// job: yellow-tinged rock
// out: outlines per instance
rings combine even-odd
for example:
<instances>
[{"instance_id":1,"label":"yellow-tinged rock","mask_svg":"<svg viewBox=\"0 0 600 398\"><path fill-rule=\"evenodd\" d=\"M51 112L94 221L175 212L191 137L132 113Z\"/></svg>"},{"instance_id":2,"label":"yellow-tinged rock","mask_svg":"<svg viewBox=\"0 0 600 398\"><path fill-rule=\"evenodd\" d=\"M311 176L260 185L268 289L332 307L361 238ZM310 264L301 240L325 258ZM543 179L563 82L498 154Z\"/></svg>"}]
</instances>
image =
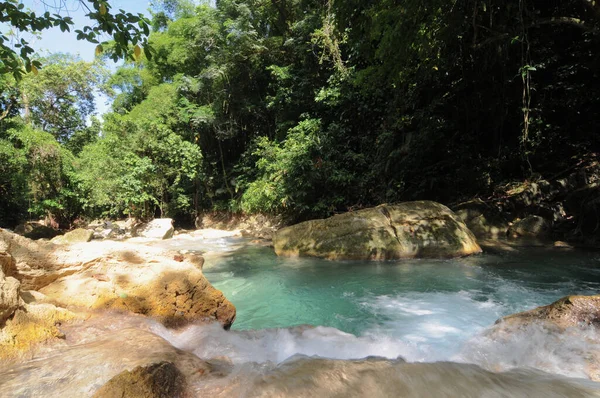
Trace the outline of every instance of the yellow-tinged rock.
<instances>
[{"instance_id":1,"label":"yellow-tinged rock","mask_svg":"<svg viewBox=\"0 0 600 398\"><path fill-rule=\"evenodd\" d=\"M276 253L281 256L312 256L336 260L340 259L369 260L384 260L408 258L444 258L464 256L482 252L475 237L462 221L447 207L438 203L429 201L419 201L389 205L385 205L337 215L326 219L308 221L281 229L273 236L273 244Z\"/></svg>"}]
</instances>

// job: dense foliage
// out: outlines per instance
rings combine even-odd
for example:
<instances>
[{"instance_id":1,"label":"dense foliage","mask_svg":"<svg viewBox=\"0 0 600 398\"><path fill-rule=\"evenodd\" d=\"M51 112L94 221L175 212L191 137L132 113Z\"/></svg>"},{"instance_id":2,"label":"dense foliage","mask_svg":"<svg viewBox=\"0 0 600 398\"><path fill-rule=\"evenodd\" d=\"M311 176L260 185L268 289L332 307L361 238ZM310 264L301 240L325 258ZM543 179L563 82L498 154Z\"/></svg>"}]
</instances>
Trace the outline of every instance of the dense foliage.
<instances>
[{"instance_id":1,"label":"dense foliage","mask_svg":"<svg viewBox=\"0 0 600 398\"><path fill-rule=\"evenodd\" d=\"M600 117L600 4L584 0L557 1L525 0L390 1L328 0L218 0L214 6L170 0L156 3L149 42L154 56L125 64L108 78L98 66L64 58L46 60L47 67L18 83L5 73L2 78L0 149L1 224L11 224L24 216L23 208L36 216L51 215L65 223L76 217L129 214L141 217L166 215L189 221L203 210L283 213L296 220L387 202L424 198L450 202L486 194L507 180L553 175L575 163L583 154L598 152L597 121ZM88 118L94 111L89 87L99 87L113 97L113 111L90 125ZM73 85L56 84L65 77Z\"/></svg>"}]
</instances>

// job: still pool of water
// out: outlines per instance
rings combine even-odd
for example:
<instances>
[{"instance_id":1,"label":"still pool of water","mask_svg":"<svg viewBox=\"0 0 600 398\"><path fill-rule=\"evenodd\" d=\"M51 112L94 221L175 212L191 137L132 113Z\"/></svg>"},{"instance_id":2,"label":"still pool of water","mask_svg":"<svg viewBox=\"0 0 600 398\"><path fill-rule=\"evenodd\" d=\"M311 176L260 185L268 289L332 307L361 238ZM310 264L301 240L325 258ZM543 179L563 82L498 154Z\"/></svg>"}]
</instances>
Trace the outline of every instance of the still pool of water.
<instances>
[{"instance_id":1,"label":"still pool of water","mask_svg":"<svg viewBox=\"0 0 600 398\"><path fill-rule=\"evenodd\" d=\"M205 267L204 274L237 307L237 317L232 330L243 330L288 327L305 324L335 328L369 342L369 347L354 347L356 356L377 355L392 357L399 355L411 361L455 360L464 353L466 344L502 316L548 304L568 294L598 294L600 290L600 254L554 250L522 249L515 253L487 254L451 260L406 260L395 262L361 262L351 261L335 262L310 258L277 258L271 248L248 246ZM337 357L330 343L323 342L322 347L301 353L331 357Z\"/></svg>"}]
</instances>

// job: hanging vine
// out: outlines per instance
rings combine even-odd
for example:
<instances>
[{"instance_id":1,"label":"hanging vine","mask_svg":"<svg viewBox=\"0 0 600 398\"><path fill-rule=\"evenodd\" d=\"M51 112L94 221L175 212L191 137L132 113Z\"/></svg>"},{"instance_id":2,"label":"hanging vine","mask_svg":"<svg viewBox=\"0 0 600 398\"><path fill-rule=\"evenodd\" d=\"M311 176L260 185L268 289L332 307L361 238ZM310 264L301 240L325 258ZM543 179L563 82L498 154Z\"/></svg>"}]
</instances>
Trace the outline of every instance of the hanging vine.
<instances>
[{"instance_id":1,"label":"hanging vine","mask_svg":"<svg viewBox=\"0 0 600 398\"><path fill-rule=\"evenodd\" d=\"M526 0L519 0L519 15L521 31L521 66L520 70L523 88L522 95L523 129L521 139L521 144L524 157L529 167L530 174L534 171L529 159L528 144L531 119L530 115L531 109L531 72L536 70L532 65L531 54L531 47L528 32L528 27L525 22L525 17L527 10Z\"/></svg>"}]
</instances>

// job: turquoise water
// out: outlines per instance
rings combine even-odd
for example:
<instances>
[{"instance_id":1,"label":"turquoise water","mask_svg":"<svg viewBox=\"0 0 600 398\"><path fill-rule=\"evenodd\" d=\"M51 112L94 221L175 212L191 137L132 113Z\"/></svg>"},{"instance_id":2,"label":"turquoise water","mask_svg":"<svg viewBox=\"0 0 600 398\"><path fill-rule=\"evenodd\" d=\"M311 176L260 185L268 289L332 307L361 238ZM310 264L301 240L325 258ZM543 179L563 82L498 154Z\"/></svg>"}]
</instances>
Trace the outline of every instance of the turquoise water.
<instances>
[{"instance_id":1,"label":"turquoise water","mask_svg":"<svg viewBox=\"0 0 600 398\"><path fill-rule=\"evenodd\" d=\"M600 290L600 254L594 253L524 249L518 252L497 255L487 254L452 260L405 260L397 262L336 262L307 258L277 258L271 248L248 246L234 252L230 255L204 267L205 276L237 307L237 317L232 329L243 330L287 327L304 324L331 327L356 336L392 345L402 344L401 354L414 361L448 360L460 353L465 343L493 324L499 317L550 303L568 294L597 294Z\"/></svg>"}]
</instances>

